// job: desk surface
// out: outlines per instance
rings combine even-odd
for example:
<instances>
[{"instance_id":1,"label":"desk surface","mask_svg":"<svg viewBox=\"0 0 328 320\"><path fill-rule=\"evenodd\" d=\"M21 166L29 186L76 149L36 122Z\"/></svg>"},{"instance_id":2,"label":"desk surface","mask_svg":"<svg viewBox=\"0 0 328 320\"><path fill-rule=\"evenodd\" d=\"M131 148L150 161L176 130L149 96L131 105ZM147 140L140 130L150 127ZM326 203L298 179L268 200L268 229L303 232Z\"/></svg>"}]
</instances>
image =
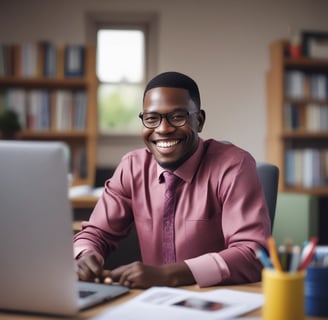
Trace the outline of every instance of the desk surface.
<instances>
[{"instance_id":1,"label":"desk surface","mask_svg":"<svg viewBox=\"0 0 328 320\"><path fill-rule=\"evenodd\" d=\"M94 208L99 198L100 197L93 196L89 195L91 196L85 196L70 198L70 200L72 208Z\"/></svg>"},{"instance_id":2,"label":"desk surface","mask_svg":"<svg viewBox=\"0 0 328 320\"><path fill-rule=\"evenodd\" d=\"M95 316L109 308L127 301L137 296L142 291L133 289L131 292L110 302L105 303L87 310L80 312L78 316L73 319L89 319ZM253 283L255 284L250 284L231 286L221 286L209 288L205 288L201 289L196 286L191 286L181 287L181 288L199 292L212 290L215 289L225 288L243 291L249 292L260 293L261 291L261 283ZM0 312L0 320L39 320L63 319L64 318L49 317L34 315L27 315L14 313L10 313ZM258 309L244 315L245 319L252 317L261 317L261 309ZM328 319L328 318L306 317L306 320L324 319Z\"/></svg>"}]
</instances>

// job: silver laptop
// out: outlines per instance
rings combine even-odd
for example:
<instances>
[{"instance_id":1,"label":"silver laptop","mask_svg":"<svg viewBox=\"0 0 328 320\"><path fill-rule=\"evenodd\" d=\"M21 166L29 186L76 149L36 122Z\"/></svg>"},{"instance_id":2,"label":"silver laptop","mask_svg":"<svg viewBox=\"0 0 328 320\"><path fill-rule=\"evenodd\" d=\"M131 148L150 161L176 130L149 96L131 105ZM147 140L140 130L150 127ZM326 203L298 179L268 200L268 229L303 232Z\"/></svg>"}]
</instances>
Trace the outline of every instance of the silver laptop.
<instances>
[{"instance_id":1,"label":"silver laptop","mask_svg":"<svg viewBox=\"0 0 328 320\"><path fill-rule=\"evenodd\" d=\"M127 288L117 285L112 286L83 282L78 282L74 269L72 238L72 215L68 195L68 180L67 176L68 164L66 148L64 144L57 142L0 141L0 281L0 309L61 315L74 315L80 310L129 292Z\"/></svg>"}]
</instances>

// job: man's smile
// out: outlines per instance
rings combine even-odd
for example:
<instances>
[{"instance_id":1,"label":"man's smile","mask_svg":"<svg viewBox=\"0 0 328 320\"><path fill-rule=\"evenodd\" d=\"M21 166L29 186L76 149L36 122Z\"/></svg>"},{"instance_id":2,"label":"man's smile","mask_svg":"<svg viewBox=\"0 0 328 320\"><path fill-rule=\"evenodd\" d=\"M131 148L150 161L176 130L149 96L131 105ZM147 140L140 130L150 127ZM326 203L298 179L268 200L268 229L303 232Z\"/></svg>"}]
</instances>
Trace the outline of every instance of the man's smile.
<instances>
[{"instance_id":1,"label":"man's smile","mask_svg":"<svg viewBox=\"0 0 328 320\"><path fill-rule=\"evenodd\" d=\"M155 143L157 147L162 148L169 148L174 146L180 143L182 141L180 140L177 139L173 140L164 140L154 141L154 143Z\"/></svg>"}]
</instances>

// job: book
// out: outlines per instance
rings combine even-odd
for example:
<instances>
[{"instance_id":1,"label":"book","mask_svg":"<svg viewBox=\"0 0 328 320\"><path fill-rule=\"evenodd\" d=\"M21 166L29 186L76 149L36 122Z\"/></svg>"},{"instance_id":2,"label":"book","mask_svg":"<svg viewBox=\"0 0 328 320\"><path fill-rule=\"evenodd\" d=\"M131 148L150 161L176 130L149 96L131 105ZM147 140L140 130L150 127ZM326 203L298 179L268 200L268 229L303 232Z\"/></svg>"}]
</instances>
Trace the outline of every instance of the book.
<instances>
[{"instance_id":1,"label":"book","mask_svg":"<svg viewBox=\"0 0 328 320\"><path fill-rule=\"evenodd\" d=\"M42 64L43 70L43 76L49 78L55 78L57 75L57 50L54 44L48 41L44 41L43 43L42 41L43 54L44 58L43 59L43 66Z\"/></svg>"},{"instance_id":2,"label":"book","mask_svg":"<svg viewBox=\"0 0 328 320\"><path fill-rule=\"evenodd\" d=\"M0 77L9 77L14 75L14 46L9 44L0 44Z\"/></svg>"},{"instance_id":3,"label":"book","mask_svg":"<svg viewBox=\"0 0 328 320\"><path fill-rule=\"evenodd\" d=\"M74 93L73 98L73 129L76 130L81 131L85 130L86 126L86 121L87 101L87 96L85 91L78 91Z\"/></svg>"},{"instance_id":4,"label":"book","mask_svg":"<svg viewBox=\"0 0 328 320\"><path fill-rule=\"evenodd\" d=\"M85 47L81 45L67 45L64 50L64 76L69 78L70 77L83 77L85 72L84 68L85 60Z\"/></svg>"},{"instance_id":5,"label":"book","mask_svg":"<svg viewBox=\"0 0 328 320\"><path fill-rule=\"evenodd\" d=\"M305 96L305 75L302 71L296 70L290 70L285 73L285 87L286 97L293 99L303 99Z\"/></svg>"}]
</instances>

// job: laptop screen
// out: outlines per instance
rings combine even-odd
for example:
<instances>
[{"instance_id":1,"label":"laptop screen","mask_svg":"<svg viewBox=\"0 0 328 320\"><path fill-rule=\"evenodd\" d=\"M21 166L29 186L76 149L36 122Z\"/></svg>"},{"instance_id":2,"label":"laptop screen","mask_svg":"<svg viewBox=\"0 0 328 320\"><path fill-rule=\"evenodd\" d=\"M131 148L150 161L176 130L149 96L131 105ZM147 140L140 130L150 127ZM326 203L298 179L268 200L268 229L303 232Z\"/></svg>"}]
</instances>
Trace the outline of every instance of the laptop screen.
<instances>
[{"instance_id":1,"label":"laptop screen","mask_svg":"<svg viewBox=\"0 0 328 320\"><path fill-rule=\"evenodd\" d=\"M72 231L72 220L70 204L68 198L68 170L66 146L58 142L0 141L0 205L1 209L0 240L1 269L0 278L1 287L0 300L0 308L35 312L72 314L78 310L76 277L73 264Z\"/></svg>"}]
</instances>

